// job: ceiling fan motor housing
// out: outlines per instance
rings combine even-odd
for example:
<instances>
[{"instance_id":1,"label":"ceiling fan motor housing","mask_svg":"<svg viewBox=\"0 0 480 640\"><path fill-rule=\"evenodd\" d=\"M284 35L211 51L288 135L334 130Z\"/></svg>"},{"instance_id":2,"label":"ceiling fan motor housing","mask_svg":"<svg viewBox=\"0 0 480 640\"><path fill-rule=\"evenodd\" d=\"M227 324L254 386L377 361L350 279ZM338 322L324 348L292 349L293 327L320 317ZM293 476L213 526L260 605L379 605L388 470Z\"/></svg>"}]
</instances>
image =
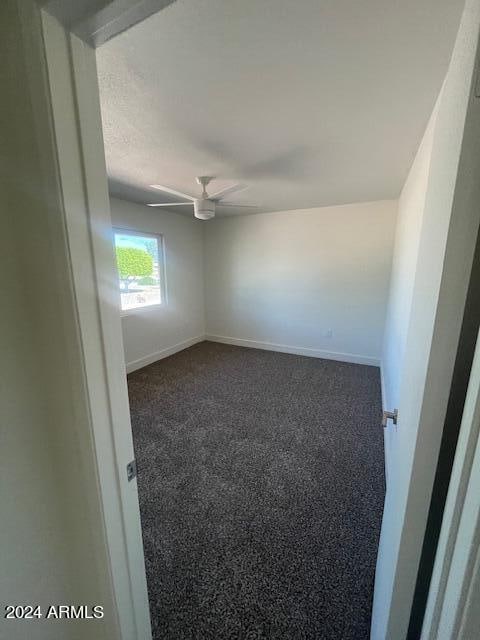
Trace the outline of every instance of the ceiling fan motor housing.
<instances>
[{"instance_id":1,"label":"ceiling fan motor housing","mask_svg":"<svg viewBox=\"0 0 480 640\"><path fill-rule=\"evenodd\" d=\"M199 198L194 200L194 213L195 217L204 220L212 218L215 216L215 202L206 198Z\"/></svg>"}]
</instances>

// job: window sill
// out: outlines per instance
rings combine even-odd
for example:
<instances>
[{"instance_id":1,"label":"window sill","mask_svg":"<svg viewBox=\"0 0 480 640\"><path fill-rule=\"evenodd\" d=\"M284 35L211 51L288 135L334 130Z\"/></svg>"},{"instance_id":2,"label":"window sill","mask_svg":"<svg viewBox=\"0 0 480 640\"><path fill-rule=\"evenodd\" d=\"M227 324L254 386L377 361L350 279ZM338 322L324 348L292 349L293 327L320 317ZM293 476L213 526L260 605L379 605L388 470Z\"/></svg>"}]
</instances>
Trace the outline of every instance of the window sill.
<instances>
[{"instance_id":1,"label":"window sill","mask_svg":"<svg viewBox=\"0 0 480 640\"><path fill-rule=\"evenodd\" d=\"M123 310L120 311L120 318L128 317L133 315L142 314L151 311L158 311L166 307L164 303L160 303L158 304L150 305L146 306Z\"/></svg>"}]
</instances>

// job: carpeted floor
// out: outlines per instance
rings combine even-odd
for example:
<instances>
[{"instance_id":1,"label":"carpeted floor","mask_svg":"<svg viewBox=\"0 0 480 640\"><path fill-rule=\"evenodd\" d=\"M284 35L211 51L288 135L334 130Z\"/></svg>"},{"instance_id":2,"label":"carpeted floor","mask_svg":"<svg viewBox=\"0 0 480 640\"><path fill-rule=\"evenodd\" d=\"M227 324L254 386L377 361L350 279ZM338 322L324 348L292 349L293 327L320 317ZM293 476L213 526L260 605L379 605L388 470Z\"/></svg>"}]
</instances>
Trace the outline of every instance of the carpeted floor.
<instances>
[{"instance_id":1,"label":"carpeted floor","mask_svg":"<svg viewBox=\"0 0 480 640\"><path fill-rule=\"evenodd\" d=\"M154 640L211 639L359 640L368 638L375 564L384 495L383 446L379 370L372 367L204 342L134 373L128 378L135 449L139 469L138 483Z\"/></svg>"}]
</instances>

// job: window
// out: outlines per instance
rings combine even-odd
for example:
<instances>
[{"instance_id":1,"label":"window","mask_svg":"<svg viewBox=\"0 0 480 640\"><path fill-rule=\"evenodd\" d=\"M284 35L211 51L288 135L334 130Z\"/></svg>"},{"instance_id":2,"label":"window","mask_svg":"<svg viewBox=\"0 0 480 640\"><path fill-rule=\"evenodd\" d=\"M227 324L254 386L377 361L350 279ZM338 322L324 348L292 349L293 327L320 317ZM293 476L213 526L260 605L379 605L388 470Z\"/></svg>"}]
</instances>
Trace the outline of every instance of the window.
<instances>
[{"instance_id":1,"label":"window","mask_svg":"<svg viewBox=\"0 0 480 640\"><path fill-rule=\"evenodd\" d=\"M116 230L114 234L115 238L115 248L121 298L121 307L122 311L162 304L162 237L129 231Z\"/></svg>"}]
</instances>

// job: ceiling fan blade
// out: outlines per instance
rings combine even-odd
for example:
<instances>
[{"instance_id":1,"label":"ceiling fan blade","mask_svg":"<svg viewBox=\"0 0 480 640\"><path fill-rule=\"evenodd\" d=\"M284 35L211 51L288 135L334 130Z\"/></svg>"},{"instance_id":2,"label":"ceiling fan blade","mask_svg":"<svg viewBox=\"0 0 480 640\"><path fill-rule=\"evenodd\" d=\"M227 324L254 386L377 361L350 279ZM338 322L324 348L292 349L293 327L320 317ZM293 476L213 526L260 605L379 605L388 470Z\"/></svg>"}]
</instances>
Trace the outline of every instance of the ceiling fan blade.
<instances>
[{"instance_id":1,"label":"ceiling fan blade","mask_svg":"<svg viewBox=\"0 0 480 640\"><path fill-rule=\"evenodd\" d=\"M170 194L183 199L187 199L191 201L195 200L195 197L192 196L188 194L178 191L166 186L157 184L150 185L150 188L151 187Z\"/></svg>"},{"instance_id":2,"label":"ceiling fan blade","mask_svg":"<svg viewBox=\"0 0 480 640\"><path fill-rule=\"evenodd\" d=\"M256 208L260 205L252 204L237 203L229 202L225 202L222 200L218 202L217 201L217 206L220 207L229 207L248 208Z\"/></svg>"},{"instance_id":3,"label":"ceiling fan blade","mask_svg":"<svg viewBox=\"0 0 480 640\"><path fill-rule=\"evenodd\" d=\"M148 203L147 206L154 207L167 207L178 206L193 205L193 201L189 201L185 202L180 202L160 203Z\"/></svg>"},{"instance_id":4,"label":"ceiling fan blade","mask_svg":"<svg viewBox=\"0 0 480 640\"><path fill-rule=\"evenodd\" d=\"M247 185L239 183L221 190L209 196L209 199L216 200L216 201L220 200L227 195L247 189Z\"/></svg>"}]
</instances>

